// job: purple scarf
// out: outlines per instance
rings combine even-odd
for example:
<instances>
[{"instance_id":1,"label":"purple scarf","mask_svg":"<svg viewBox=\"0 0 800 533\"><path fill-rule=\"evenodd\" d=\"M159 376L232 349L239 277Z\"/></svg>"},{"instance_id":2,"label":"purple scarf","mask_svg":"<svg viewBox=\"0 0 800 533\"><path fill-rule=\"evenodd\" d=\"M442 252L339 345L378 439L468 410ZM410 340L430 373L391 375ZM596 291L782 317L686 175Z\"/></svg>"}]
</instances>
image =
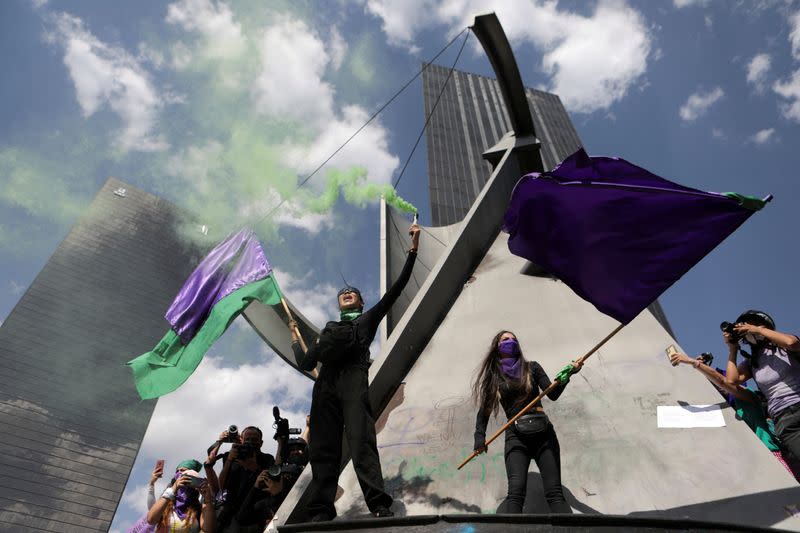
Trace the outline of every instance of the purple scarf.
<instances>
[{"instance_id":1,"label":"purple scarf","mask_svg":"<svg viewBox=\"0 0 800 533\"><path fill-rule=\"evenodd\" d=\"M515 357L499 358L499 364L502 371L508 378L518 380L520 379L522 367L520 363L520 357Z\"/></svg>"},{"instance_id":2,"label":"purple scarf","mask_svg":"<svg viewBox=\"0 0 800 533\"><path fill-rule=\"evenodd\" d=\"M185 519L188 512L192 507L197 507L199 504L199 491L189 487L179 487L175 494L176 496L174 504L174 509L176 513L181 520ZM174 477L170 485L174 483L175 479Z\"/></svg>"}]
</instances>

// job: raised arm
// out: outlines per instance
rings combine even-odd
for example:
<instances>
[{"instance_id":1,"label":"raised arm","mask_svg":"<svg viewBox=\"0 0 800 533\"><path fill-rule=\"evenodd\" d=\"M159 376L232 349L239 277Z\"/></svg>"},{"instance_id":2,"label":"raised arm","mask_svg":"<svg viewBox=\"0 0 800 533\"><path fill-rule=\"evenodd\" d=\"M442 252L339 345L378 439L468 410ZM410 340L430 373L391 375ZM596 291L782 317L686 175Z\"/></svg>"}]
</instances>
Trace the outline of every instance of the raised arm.
<instances>
[{"instance_id":1,"label":"raised arm","mask_svg":"<svg viewBox=\"0 0 800 533\"><path fill-rule=\"evenodd\" d=\"M365 329L366 336L373 336L377 330L379 323L383 319L402 292L410 278L417 255L420 228L416 224L411 226L409 232L412 236L412 246L409 251L404 267L400 274L393 284L382 297L379 302L363 314L360 319L360 323Z\"/></svg>"},{"instance_id":2,"label":"raised arm","mask_svg":"<svg viewBox=\"0 0 800 533\"><path fill-rule=\"evenodd\" d=\"M713 384L719 388L732 395L737 399L749 402L753 402L757 401L753 394L748 390L740 385L735 385L726 381L725 377L715 370L698 359L693 359L685 354L679 353L675 353L670 356L670 361L691 365L706 377Z\"/></svg>"},{"instance_id":3,"label":"raised arm","mask_svg":"<svg viewBox=\"0 0 800 533\"><path fill-rule=\"evenodd\" d=\"M744 323L742 324L737 324L734 329L738 334L743 335L748 333L762 336L771 343L790 352L800 352L800 339L796 335L784 333L770 329L766 327Z\"/></svg>"},{"instance_id":4,"label":"raised arm","mask_svg":"<svg viewBox=\"0 0 800 533\"><path fill-rule=\"evenodd\" d=\"M739 348L737 343L733 341L728 333L723 332L723 338L729 350L728 361L726 367L726 371L725 382L735 386L740 385L752 377L751 372L750 365L746 362L738 367L736 362Z\"/></svg>"}]
</instances>

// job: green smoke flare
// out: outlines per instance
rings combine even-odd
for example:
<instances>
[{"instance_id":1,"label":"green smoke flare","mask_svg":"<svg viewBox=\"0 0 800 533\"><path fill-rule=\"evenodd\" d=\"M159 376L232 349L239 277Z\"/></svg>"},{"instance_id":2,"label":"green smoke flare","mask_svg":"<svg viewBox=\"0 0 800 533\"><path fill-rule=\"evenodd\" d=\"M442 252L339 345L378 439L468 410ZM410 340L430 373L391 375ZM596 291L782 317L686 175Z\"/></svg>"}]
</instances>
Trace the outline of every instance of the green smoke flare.
<instances>
[{"instance_id":1,"label":"green smoke flare","mask_svg":"<svg viewBox=\"0 0 800 533\"><path fill-rule=\"evenodd\" d=\"M363 208L367 203L378 200L382 195L385 199L386 203L401 211L408 213L416 213L417 209L409 202L400 197L392 186L388 184L378 184L366 182L367 170L362 167L357 167L347 170L329 170L326 189L321 195L309 201L309 207L313 212L320 213L325 212L332 208L341 193L345 200L349 203Z\"/></svg>"}]
</instances>

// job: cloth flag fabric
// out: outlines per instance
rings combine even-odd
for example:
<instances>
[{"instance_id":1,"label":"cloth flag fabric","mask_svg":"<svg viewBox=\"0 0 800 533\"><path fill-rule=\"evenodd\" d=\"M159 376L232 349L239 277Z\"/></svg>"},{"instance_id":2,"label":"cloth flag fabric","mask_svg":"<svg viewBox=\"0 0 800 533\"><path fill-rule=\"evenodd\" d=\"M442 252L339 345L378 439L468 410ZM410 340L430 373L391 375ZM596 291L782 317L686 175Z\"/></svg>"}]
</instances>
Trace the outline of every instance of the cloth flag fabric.
<instances>
[{"instance_id":1,"label":"cloth flag fabric","mask_svg":"<svg viewBox=\"0 0 800 533\"><path fill-rule=\"evenodd\" d=\"M252 230L243 229L217 245L201 262L184 284L167 312L165 317L172 327L154 349L128 362L132 369L137 390L142 399L156 398L173 391L183 384L194 371L211 345L221 336L236 317L251 301L258 301L266 305L275 305L281 302L281 294L259 241Z\"/></svg>"},{"instance_id":2,"label":"cloth flag fabric","mask_svg":"<svg viewBox=\"0 0 800 533\"><path fill-rule=\"evenodd\" d=\"M623 159L606 157L590 157L581 148L549 173L526 175L517 183L504 218L504 230L509 233L508 247L512 253L532 261L560 279L599 310L625 324L629 322L768 201L732 193L705 192L673 183Z\"/></svg>"}]
</instances>

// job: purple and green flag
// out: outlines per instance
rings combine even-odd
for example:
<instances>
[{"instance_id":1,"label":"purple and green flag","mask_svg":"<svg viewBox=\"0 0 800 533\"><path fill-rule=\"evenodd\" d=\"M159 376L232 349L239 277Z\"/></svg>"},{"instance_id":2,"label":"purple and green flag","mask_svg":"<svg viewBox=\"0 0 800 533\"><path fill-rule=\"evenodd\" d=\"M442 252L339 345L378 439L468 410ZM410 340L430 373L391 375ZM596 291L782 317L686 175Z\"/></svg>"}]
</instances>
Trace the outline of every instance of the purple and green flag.
<instances>
[{"instance_id":1,"label":"purple and green flag","mask_svg":"<svg viewBox=\"0 0 800 533\"><path fill-rule=\"evenodd\" d=\"M673 183L623 159L607 157L589 157L582 148L550 172L525 175L516 185L504 219L504 230L509 233L508 247L512 253L532 261L563 281L575 292L605 314L627 324L768 201L732 193L705 192Z\"/></svg>"},{"instance_id":2,"label":"purple and green flag","mask_svg":"<svg viewBox=\"0 0 800 533\"><path fill-rule=\"evenodd\" d=\"M183 285L165 316L172 327L154 349L128 362L132 369L137 390L142 399L157 398L175 390L186 381L198 366L207 350L225 331L238 314L254 300L267 305L280 304L281 295L260 243L252 230L243 229L220 243L205 257Z\"/></svg>"}]
</instances>

